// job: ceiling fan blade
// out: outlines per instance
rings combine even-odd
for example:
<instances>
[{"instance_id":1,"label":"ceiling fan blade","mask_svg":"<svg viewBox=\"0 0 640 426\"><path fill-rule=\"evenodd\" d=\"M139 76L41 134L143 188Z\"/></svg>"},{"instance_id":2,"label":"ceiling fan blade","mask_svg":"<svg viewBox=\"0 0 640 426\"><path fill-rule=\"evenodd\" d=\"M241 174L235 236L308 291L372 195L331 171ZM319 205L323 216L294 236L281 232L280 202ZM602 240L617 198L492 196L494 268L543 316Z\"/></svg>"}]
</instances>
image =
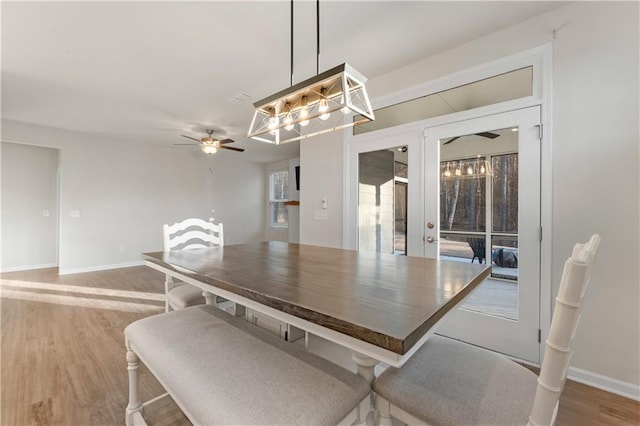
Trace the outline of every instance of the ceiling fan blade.
<instances>
[{"instance_id":1,"label":"ceiling fan blade","mask_svg":"<svg viewBox=\"0 0 640 426\"><path fill-rule=\"evenodd\" d=\"M221 149L225 149L232 150L240 152L244 152L245 150L246 149L232 147L222 146L220 146Z\"/></svg>"},{"instance_id":2,"label":"ceiling fan blade","mask_svg":"<svg viewBox=\"0 0 640 426\"><path fill-rule=\"evenodd\" d=\"M460 138L460 136L456 137L451 138L449 141L448 141L442 144L445 145L449 144L456 140Z\"/></svg>"},{"instance_id":3,"label":"ceiling fan blade","mask_svg":"<svg viewBox=\"0 0 640 426\"><path fill-rule=\"evenodd\" d=\"M235 141L231 139L224 139L219 141L217 141L221 144L233 143Z\"/></svg>"},{"instance_id":4,"label":"ceiling fan blade","mask_svg":"<svg viewBox=\"0 0 640 426\"><path fill-rule=\"evenodd\" d=\"M189 136L183 135L180 136L196 141L199 143L202 141L199 139L194 138Z\"/></svg>"},{"instance_id":5,"label":"ceiling fan blade","mask_svg":"<svg viewBox=\"0 0 640 426\"><path fill-rule=\"evenodd\" d=\"M494 139L500 136L499 134L491 132L479 132L481 133L477 133L476 135L487 138L492 139Z\"/></svg>"},{"instance_id":6,"label":"ceiling fan blade","mask_svg":"<svg viewBox=\"0 0 640 426\"><path fill-rule=\"evenodd\" d=\"M172 144L175 146L198 146L202 144L189 143L186 143L184 144Z\"/></svg>"}]
</instances>

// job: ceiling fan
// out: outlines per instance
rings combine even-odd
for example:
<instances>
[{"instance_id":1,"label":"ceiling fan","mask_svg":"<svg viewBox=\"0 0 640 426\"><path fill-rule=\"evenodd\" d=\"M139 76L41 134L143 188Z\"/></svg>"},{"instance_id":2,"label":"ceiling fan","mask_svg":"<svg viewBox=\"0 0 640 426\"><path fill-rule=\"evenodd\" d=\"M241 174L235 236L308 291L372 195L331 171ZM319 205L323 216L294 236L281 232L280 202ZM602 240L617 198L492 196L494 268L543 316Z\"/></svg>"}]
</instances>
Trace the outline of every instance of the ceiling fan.
<instances>
[{"instance_id":1,"label":"ceiling fan","mask_svg":"<svg viewBox=\"0 0 640 426\"><path fill-rule=\"evenodd\" d=\"M476 133L475 135L491 139L494 139L500 136L499 134L491 132L479 132L481 133ZM449 140L448 141L443 143L443 145L446 145L451 143L463 136L467 136L466 135L462 135L460 136L454 137Z\"/></svg>"},{"instance_id":2,"label":"ceiling fan","mask_svg":"<svg viewBox=\"0 0 640 426\"><path fill-rule=\"evenodd\" d=\"M199 139L184 135L180 136L199 142L197 144L193 143L183 144L173 144L176 145L198 145L204 153L209 154L215 154L220 149L224 149L236 151L244 153L245 149L225 146L225 144L232 143L235 141L231 139L227 139L219 140L212 137L214 130L210 129L207 129L206 132L208 136L203 137Z\"/></svg>"}]
</instances>

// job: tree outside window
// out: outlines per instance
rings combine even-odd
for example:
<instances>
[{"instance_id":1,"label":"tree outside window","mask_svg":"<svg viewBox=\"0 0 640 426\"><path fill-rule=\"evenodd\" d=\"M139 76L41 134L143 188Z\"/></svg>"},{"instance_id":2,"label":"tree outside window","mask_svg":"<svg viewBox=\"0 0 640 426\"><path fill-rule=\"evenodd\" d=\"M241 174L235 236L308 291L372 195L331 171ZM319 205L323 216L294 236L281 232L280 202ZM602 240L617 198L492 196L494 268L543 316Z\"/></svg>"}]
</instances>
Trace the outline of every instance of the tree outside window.
<instances>
[{"instance_id":1,"label":"tree outside window","mask_svg":"<svg viewBox=\"0 0 640 426\"><path fill-rule=\"evenodd\" d=\"M271 226L275 228L288 228L288 210L284 203L288 200L288 190L289 180L288 171L275 171L270 173L269 182L269 188L270 218Z\"/></svg>"}]
</instances>

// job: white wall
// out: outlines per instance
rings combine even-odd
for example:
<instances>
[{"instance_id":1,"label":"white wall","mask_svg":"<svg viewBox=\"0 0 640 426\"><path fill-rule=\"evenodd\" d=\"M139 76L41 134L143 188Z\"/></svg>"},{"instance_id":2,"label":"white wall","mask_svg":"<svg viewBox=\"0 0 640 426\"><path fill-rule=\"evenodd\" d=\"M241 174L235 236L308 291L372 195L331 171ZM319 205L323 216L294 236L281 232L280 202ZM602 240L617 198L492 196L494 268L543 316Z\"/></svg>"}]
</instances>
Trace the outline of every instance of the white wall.
<instances>
[{"instance_id":1,"label":"white wall","mask_svg":"<svg viewBox=\"0 0 640 426\"><path fill-rule=\"evenodd\" d=\"M220 156L208 157L196 150L191 151L136 143L119 143L97 136L2 120L2 141L51 146L60 149L60 232L59 265L61 273L76 272L139 263L141 253L162 250L161 225L194 216L207 219L212 216L225 224L225 244L263 240L264 165ZM73 210L80 212L80 217L70 217ZM3 202L3 211L9 207Z\"/></svg>"},{"instance_id":2,"label":"white wall","mask_svg":"<svg viewBox=\"0 0 640 426\"><path fill-rule=\"evenodd\" d=\"M387 94L548 43L553 41L553 174L552 295L556 294L564 262L574 242L586 240L591 233L598 232L603 238L581 324L575 341L572 362L574 376L628 395L640 397L640 272L638 267L640 226L639 203L639 84L638 2L578 2L442 53L368 82L368 88L374 101ZM332 198L341 199L343 190L340 177L343 161L341 133L301 142L301 164L305 174L305 187L301 195L301 240L312 244L340 246L343 224L340 216L320 227L313 219L313 203L330 193ZM309 180L316 184L307 186Z\"/></svg>"},{"instance_id":3,"label":"white wall","mask_svg":"<svg viewBox=\"0 0 640 426\"><path fill-rule=\"evenodd\" d=\"M300 145L301 180L300 203L300 243L305 244L332 247L342 247L343 217L343 190L344 162L342 134L337 131L305 140ZM321 213L323 199L327 199L326 219L316 219L317 214Z\"/></svg>"},{"instance_id":4,"label":"white wall","mask_svg":"<svg viewBox=\"0 0 640 426\"><path fill-rule=\"evenodd\" d=\"M4 208L2 216L2 272L14 269L30 269L57 266L57 191L58 151L55 149L8 143L2 143L2 175L1 179L3 204Z\"/></svg>"}]
</instances>

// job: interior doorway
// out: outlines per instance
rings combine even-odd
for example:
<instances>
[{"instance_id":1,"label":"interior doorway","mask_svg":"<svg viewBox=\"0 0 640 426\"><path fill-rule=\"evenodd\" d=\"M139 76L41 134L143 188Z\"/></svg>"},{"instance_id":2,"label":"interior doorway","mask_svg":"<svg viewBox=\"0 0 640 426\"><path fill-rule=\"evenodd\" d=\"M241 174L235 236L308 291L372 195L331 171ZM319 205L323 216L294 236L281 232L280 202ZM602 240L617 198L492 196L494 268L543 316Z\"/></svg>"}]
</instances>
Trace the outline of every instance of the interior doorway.
<instances>
[{"instance_id":1,"label":"interior doorway","mask_svg":"<svg viewBox=\"0 0 640 426\"><path fill-rule=\"evenodd\" d=\"M58 266L59 214L59 149L6 142L2 142L1 147L2 173L1 177L2 185L2 272L32 269L38 269Z\"/></svg>"}]
</instances>

